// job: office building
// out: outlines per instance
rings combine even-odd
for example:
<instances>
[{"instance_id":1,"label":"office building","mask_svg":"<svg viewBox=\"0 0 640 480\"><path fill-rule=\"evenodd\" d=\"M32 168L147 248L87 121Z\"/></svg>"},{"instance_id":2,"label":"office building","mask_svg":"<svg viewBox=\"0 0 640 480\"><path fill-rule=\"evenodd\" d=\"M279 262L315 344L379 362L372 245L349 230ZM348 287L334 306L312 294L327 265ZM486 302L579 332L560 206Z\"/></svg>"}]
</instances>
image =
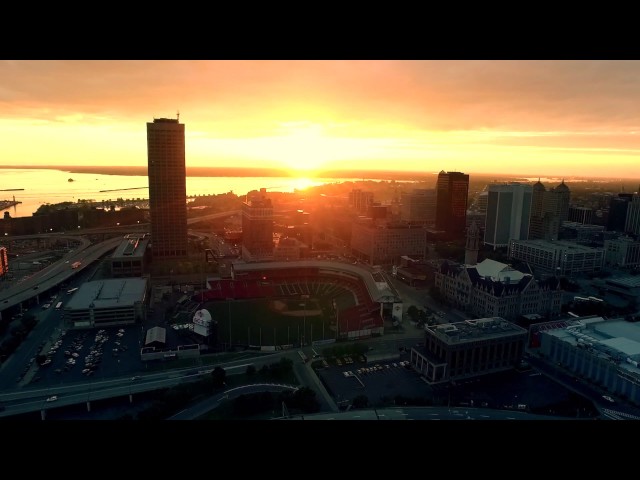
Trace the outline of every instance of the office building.
<instances>
[{"instance_id":1,"label":"office building","mask_svg":"<svg viewBox=\"0 0 640 480\"><path fill-rule=\"evenodd\" d=\"M562 180L561 184L549 190L545 196L545 210L551 213L559 218L560 223L568 220L568 216L570 200L570 188Z\"/></svg>"},{"instance_id":2,"label":"office building","mask_svg":"<svg viewBox=\"0 0 640 480\"><path fill-rule=\"evenodd\" d=\"M488 203L488 191L484 191L480 192L477 197L474 206L474 211L475 211L482 214L486 214Z\"/></svg>"},{"instance_id":3,"label":"office building","mask_svg":"<svg viewBox=\"0 0 640 480\"><path fill-rule=\"evenodd\" d=\"M372 265L383 264L399 264L402 256L417 256L424 257L426 246L426 231L424 227L401 223L376 223L371 219L362 219L353 223L351 234L351 253L363 261Z\"/></svg>"},{"instance_id":4,"label":"office building","mask_svg":"<svg viewBox=\"0 0 640 480\"><path fill-rule=\"evenodd\" d=\"M350 208L361 214L365 214L369 208L373 203L374 196L373 192L360 190L361 189L353 189L349 194L348 200Z\"/></svg>"},{"instance_id":5,"label":"office building","mask_svg":"<svg viewBox=\"0 0 640 480\"><path fill-rule=\"evenodd\" d=\"M532 191L532 186L518 183L509 184L493 184L489 185L484 237L484 243L495 247L507 247L510 239L528 239L529 221L531 213Z\"/></svg>"},{"instance_id":6,"label":"office building","mask_svg":"<svg viewBox=\"0 0 640 480\"><path fill-rule=\"evenodd\" d=\"M245 201L242 205L242 229L243 233L242 258L246 261L272 260L274 247L273 228L273 206L271 200L266 197L266 189L261 187L260 192L253 191L249 193Z\"/></svg>"},{"instance_id":7,"label":"office building","mask_svg":"<svg viewBox=\"0 0 640 480\"><path fill-rule=\"evenodd\" d=\"M427 225L435 225L436 199L436 189L415 189L411 192L405 192L401 193L400 220L407 223Z\"/></svg>"},{"instance_id":8,"label":"office building","mask_svg":"<svg viewBox=\"0 0 640 480\"><path fill-rule=\"evenodd\" d=\"M279 237L275 245L273 252L273 261L290 261L303 259L309 256L309 247L296 238L290 237Z\"/></svg>"},{"instance_id":9,"label":"office building","mask_svg":"<svg viewBox=\"0 0 640 480\"><path fill-rule=\"evenodd\" d=\"M539 181L533 185L532 198L531 214L528 239L532 239L557 240L560 227L563 221L567 221L569 216L570 190L563 180L561 184L547 191L543 184Z\"/></svg>"},{"instance_id":10,"label":"office building","mask_svg":"<svg viewBox=\"0 0 640 480\"><path fill-rule=\"evenodd\" d=\"M469 175L459 172L447 172L441 171L438 176L436 187L436 228L446 232L450 238L457 239L463 239L466 227L466 217L468 197L469 179Z\"/></svg>"},{"instance_id":11,"label":"office building","mask_svg":"<svg viewBox=\"0 0 640 480\"><path fill-rule=\"evenodd\" d=\"M625 232L638 236L640 236L640 194L634 194L631 199L628 205L627 209L627 213L625 223Z\"/></svg>"},{"instance_id":12,"label":"office building","mask_svg":"<svg viewBox=\"0 0 640 480\"><path fill-rule=\"evenodd\" d=\"M603 241L604 227L601 225L585 224L577 222L567 221L562 223L558 235L559 240L569 240L577 243L592 244L596 243L601 246Z\"/></svg>"},{"instance_id":13,"label":"office building","mask_svg":"<svg viewBox=\"0 0 640 480\"><path fill-rule=\"evenodd\" d=\"M620 193L615 197L611 197L607 222L607 231L613 231L624 232L627 221L627 212L634 196L632 193Z\"/></svg>"},{"instance_id":14,"label":"office building","mask_svg":"<svg viewBox=\"0 0 640 480\"><path fill-rule=\"evenodd\" d=\"M570 276L575 274L596 272L602 269L604 261L604 248L594 248L567 241L557 241L553 242L542 240L511 240L509 248L509 254L511 258L528 263L534 270L537 275L549 275Z\"/></svg>"},{"instance_id":15,"label":"office building","mask_svg":"<svg viewBox=\"0 0 640 480\"><path fill-rule=\"evenodd\" d=\"M147 124L149 201L151 220L151 241L153 258L181 258L187 255L188 238L187 232L186 179L185 156L185 126L176 119L159 118Z\"/></svg>"},{"instance_id":16,"label":"office building","mask_svg":"<svg viewBox=\"0 0 640 480\"><path fill-rule=\"evenodd\" d=\"M584 224L592 224L594 219L594 209L587 207L569 206L568 219L569 221Z\"/></svg>"},{"instance_id":17,"label":"office building","mask_svg":"<svg viewBox=\"0 0 640 480\"><path fill-rule=\"evenodd\" d=\"M411 349L410 364L421 373L428 383L436 384L465 379L506 370L513 369L523 357L528 331L500 317L493 317L425 327L425 347L415 347Z\"/></svg>"},{"instance_id":18,"label":"office building","mask_svg":"<svg viewBox=\"0 0 640 480\"><path fill-rule=\"evenodd\" d=\"M625 236L614 239L609 239L604 241L605 265L622 268L636 267L640 266L640 242L630 237Z\"/></svg>"}]
</instances>

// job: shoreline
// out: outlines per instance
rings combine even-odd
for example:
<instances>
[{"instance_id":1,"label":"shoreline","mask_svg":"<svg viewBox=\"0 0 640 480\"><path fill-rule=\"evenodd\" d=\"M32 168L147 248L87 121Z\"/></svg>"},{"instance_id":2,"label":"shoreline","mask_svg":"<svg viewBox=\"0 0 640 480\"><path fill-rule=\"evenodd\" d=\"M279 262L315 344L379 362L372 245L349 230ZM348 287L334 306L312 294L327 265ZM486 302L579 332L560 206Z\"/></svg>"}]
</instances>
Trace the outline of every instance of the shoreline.
<instances>
[{"instance_id":1,"label":"shoreline","mask_svg":"<svg viewBox=\"0 0 640 480\"><path fill-rule=\"evenodd\" d=\"M261 177L296 178L300 177L323 178L340 178L358 180L366 179L385 180L416 180L433 178L438 172L375 171L331 170L312 172L293 172L289 170L281 169L234 167L192 167L186 166L186 177ZM29 165L16 166L12 165L0 165L0 169L56 170L71 173L85 173L105 175L132 176L148 176L148 168L144 166L105 166Z\"/></svg>"},{"instance_id":2,"label":"shoreline","mask_svg":"<svg viewBox=\"0 0 640 480\"><path fill-rule=\"evenodd\" d=\"M186 166L186 177L236 177L255 178L260 177L319 178L338 178L355 181L372 180L421 181L434 179L439 172L423 171L419 172L403 171L390 171L374 170L370 171L338 170L321 170L313 172L293 172L289 170L281 169L238 167L192 167ZM112 166L50 165L0 165L0 169L29 170L55 170L70 173L127 176L148 176L148 166ZM640 184L640 178L597 177L575 176L546 176L550 179L558 180L562 179L567 182L576 181L592 181L596 182L605 181L622 181ZM497 175L501 178L510 178L514 181L521 181L540 176L536 174L526 175L521 174L493 173L483 173L465 172L477 178L486 178L488 183Z\"/></svg>"}]
</instances>

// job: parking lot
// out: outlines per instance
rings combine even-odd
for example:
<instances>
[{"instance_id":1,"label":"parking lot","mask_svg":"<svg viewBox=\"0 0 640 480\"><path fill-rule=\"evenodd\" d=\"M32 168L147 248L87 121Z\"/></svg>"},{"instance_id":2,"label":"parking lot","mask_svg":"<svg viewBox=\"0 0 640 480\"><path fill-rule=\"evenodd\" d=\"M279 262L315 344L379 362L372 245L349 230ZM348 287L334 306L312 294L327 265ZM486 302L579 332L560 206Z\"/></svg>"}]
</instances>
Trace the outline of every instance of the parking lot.
<instances>
[{"instance_id":1,"label":"parking lot","mask_svg":"<svg viewBox=\"0 0 640 480\"><path fill-rule=\"evenodd\" d=\"M140 326L130 325L119 327L112 327L104 329L76 330L58 330L50 340L41 345L40 354L46 356L46 360L32 372L28 381L31 385L37 384L51 385L74 382L82 382L91 379L100 379L129 374L133 372L138 372L145 367L140 359L139 351L142 332Z\"/></svg>"},{"instance_id":2,"label":"parking lot","mask_svg":"<svg viewBox=\"0 0 640 480\"><path fill-rule=\"evenodd\" d=\"M533 413L549 415L591 417L596 416L597 412L590 402L574 394L565 387L533 369L522 371L511 370L476 377L445 384L431 386L403 360L395 360L369 364L354 358L349 363L343 358L331 360L316 371L321 380L338 405L344 407L352 403L355 397L365 395L371 407L389 406L399 396L415 400L424 404L494 408L502 410L517 410Z\"/></svg>"},{"instance_id":3,"label":"parking lot","mask_svg":"<svg viewBox=\"0 0 640 480\"><path fill-rule=\"evenodd\" d=\"M318 375L338 405L352 402L355 397L363 395L367 397L370 405L375 406L392 403L396 396L430 398L433 390L403 360L384 362L369 364L352 359L353 363L346 363L340 359L341 366L325 368L317 371Z\"/></svg>"}]
</instances>

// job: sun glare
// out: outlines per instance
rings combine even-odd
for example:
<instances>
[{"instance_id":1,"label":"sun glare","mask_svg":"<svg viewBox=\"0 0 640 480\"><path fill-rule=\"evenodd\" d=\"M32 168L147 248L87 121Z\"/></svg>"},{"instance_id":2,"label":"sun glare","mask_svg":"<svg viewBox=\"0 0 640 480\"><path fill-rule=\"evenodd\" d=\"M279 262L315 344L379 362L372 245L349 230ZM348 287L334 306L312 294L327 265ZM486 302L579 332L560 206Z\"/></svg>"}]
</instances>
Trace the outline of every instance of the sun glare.
<instances>
[{"instance_id":1,"label":"sun glare","mask_svg":"<svg viewBox=\"0 0 640 480\"><path fill-rule=\"evenodd\" d=\"M290 133L283 137L281 137L277 143L277 149L275 152L279 160L293 171L299 171L312 172L322 167L331 157L331 142L324 136L321 125L307 125L301 126L296 126L290 127Z\"/></svg>"},{"instance_id":2,"label":"sun glare","mask_svg":"<svg viewBox=\"0 0 640 480\"><path fill-rule=\"evenodd\" d=\"M308 178L296 178L293 183L293 187L297 190L305 190L308 188L319 184L319 182L317 182L313 181Z\"/></svg>"}]
</instances>

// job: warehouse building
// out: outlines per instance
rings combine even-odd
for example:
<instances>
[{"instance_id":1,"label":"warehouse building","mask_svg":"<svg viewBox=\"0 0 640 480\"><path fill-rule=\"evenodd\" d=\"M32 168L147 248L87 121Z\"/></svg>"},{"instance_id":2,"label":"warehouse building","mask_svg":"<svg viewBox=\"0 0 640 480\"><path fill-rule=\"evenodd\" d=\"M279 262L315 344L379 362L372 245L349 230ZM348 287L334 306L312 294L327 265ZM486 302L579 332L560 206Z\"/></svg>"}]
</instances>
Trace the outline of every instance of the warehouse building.
<instances>
[{"instance_id":1,"label":"warehouse building","mask_svg":"<svg viewBox=\"0 0 640 480\"><path fill-rule=\"evenodd\" d=\"M606 320L600 316L593 317L584 317L560 323L538 324L532 333L534 346L539 345L539 352L551 361L617 396L640 405L640 369L637 365L640 361L640 325L622 320Z\"/></svg>"}]
</instances>

